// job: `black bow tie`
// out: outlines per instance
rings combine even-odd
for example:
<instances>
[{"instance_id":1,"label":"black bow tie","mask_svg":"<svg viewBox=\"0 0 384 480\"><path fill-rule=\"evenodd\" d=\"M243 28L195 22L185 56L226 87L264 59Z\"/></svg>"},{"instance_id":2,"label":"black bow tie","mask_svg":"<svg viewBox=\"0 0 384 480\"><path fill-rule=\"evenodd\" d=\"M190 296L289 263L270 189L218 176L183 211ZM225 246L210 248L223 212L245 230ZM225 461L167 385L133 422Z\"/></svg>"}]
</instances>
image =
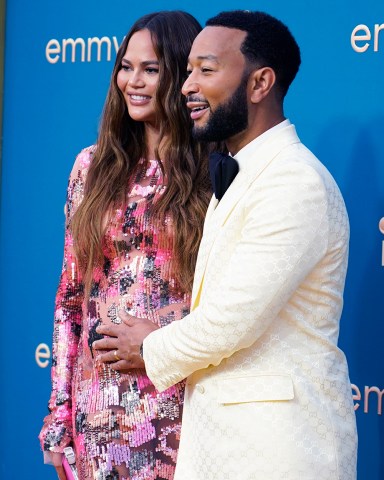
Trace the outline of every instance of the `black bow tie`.
<instances>
[{"instance_id":1,"label":"black bow tie","mask_svg":"<svg viewBox=\"0 0 384 480\"><path fill-rule=\"evenodd\" d=\"M239 166L237 161L232 157L228 155L222 153L216 152L210 153L209 162L210 176L215 195L218 200L222 198L228 188L239 171Z\"/></svg>"}]
</instances>

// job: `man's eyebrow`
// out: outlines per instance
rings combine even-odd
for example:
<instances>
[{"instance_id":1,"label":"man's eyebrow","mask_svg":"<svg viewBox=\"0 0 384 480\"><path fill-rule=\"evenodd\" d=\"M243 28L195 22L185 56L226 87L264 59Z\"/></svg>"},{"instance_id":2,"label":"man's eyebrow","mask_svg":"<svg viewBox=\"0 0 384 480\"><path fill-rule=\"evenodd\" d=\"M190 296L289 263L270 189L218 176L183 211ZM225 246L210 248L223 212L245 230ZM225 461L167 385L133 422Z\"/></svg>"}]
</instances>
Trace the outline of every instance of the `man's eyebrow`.
<instances>
[{"instance_id":1,"label":"man's eyebrow","mask_svg":"<svg viewBox=\"0 0 384 480\"><path fill-rule=\"evenodd\" d=\"M209 60L214 62L219 63L218 58L217 56L210 54L206 55L200 55L196 57L198 61L199 60ZM190 58L189 61L191 60Z\"/></svg>"}]
</instances>

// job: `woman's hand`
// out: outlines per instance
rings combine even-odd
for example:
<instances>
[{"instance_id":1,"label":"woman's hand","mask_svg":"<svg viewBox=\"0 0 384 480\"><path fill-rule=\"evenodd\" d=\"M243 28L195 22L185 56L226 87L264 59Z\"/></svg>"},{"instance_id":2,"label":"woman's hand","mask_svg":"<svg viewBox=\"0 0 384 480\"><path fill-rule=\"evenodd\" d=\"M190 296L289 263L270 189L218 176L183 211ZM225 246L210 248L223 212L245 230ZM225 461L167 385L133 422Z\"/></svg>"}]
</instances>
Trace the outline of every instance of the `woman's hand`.
<instances>
[{"instance_id":1,"label":"woman's hand","mask_svg":"<svg viewBox=\"0 0 384 480\"><path fill-rule=\"evenodd\" d=\"M62 459L63 455L62 453L58 453L50 452L52 463L56 470L59 480L67 480L67 477L65 473L64 468L62 464Z\"/></svg>"}]
</instances>

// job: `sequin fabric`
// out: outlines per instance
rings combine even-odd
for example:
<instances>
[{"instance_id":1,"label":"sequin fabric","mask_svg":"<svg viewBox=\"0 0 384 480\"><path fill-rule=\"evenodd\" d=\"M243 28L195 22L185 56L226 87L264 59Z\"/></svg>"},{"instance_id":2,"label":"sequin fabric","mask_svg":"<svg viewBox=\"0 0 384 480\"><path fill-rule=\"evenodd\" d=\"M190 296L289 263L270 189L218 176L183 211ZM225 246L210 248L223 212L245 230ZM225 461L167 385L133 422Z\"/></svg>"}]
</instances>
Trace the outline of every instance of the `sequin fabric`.
<instances>
[{"instance_id":1,"label":"sequin fabric","mask_svg":"<svg viewBox=\"0 0 384 480\"><path fill-rule=\"evenodd\" d=\"M105 257L103 267L95 271L90 297L85 305L83 286L79 280L73 248L73 241L68 222L82 199L86 175L95 147L88 147L78 155L70 178L66 205L67 221L63 267L56 298L52 356L52 392L49 404L49 412L39 437L44 451L60 452L71 442L75 447L80 480L130 480L173 479L180 435L184 382L179 383L162 393L158 392L143 371L127 374L114 371L106 364L98 365L91 345L99 336L95 330L99 324L119 323L118 310L123 309L135 316L148 318L162 327L187 315L191 297L180 292L171 273L172 235L160 235L150 212L151 205L165 189L162 173L156 161L151 161L142 168L132 187L125 207L115 211L108 225L103 248ZM169 232L169 218L161 228Z\"/></svg>"}]
</instances>

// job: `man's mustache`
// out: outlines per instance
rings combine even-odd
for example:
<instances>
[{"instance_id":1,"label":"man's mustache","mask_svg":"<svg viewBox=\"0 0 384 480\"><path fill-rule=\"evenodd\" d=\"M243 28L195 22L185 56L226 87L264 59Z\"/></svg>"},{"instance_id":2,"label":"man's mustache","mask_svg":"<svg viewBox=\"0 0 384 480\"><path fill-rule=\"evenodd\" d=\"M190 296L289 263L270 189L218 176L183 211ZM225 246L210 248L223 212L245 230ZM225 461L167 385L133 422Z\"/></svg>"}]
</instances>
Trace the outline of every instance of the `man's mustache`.
<instances>
[{"instance_id":1,"label":"man's mustache","mask_svg":"<svg viewBox=\"0 0 384 480\"><path fill-rule=\"evenodd\" d=\"M201 102L209 104L206 100L205 98L197 96L198 95L188 95L186 98L186 102Z\"/></svg>"}]
</instances>

